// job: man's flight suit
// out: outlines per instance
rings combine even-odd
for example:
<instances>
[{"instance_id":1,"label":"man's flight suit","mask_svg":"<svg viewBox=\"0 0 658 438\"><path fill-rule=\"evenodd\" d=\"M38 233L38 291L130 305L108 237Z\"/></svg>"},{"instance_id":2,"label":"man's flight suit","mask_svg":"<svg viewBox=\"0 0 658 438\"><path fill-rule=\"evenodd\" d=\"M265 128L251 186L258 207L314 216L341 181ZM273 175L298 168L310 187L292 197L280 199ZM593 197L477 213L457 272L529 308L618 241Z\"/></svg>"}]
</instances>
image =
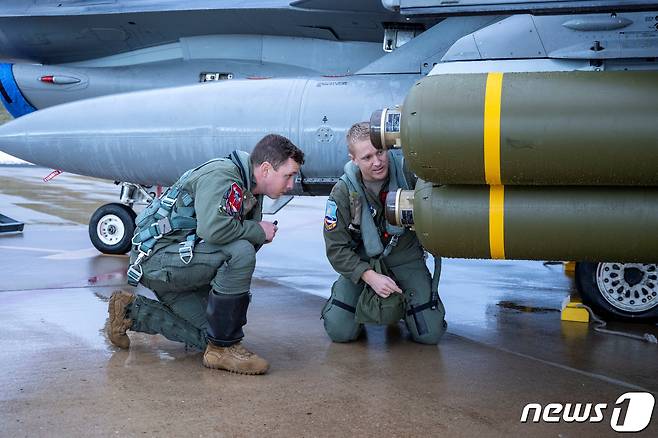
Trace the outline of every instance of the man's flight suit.
<instances>
[{"instance_id":1,"label":"man's flight suit","mask_svg":"<svg viewBox=\"0 0 658 438\"><path fill-rule=\"evenodd\" d=\"M325 214L324 235L327 256L332 266L341 275L332 287L331 296L322 310L325 330L334 342L347 342L355 340L359 335L363 326L356 321L355 312L360 295L365 285L360 276L370 268L370 259L366 253L360 230L349 226L353 219L353 212L350 207L350 196L355 197L356 193L351 194L347 183L341 179L333 188L329 197ZM406 301L404 320L413 340L420 343L436 344L445 331L444 308L439 298L432 300L431 286L432 278L425 264L424 251L414 231L406 230L388 256L382 258L390 276L403 291ZM386 220L384 216L384 202L389 185L388 177L384 182L381 191L376 195L365 189L359 171L357 177L367 198L367 204L362 201L362 208L368 208L368 203L384 247L390 237L386 235ZM389 160L393 160L392 152L389 152Z\"/></svg>"},{"instance_id":2,"label":"man's flight suit","mask_svg":"<svg viewBox=\"0 0 658 438\"><path fill-rule=\"evenodd\" d=\"M212 161L193 171L181 188L193 197L197 224L196 233L198 242L193 250L193 258L186 264L179 255L180 242L185 242L188 231L176 231L159 239L151 255L142 263L143 275L140 282L155 293L159 301L139 295L127 307L126 317L133 320L130 330L152 334L158 333L172 340L204 350L207 344L207 336L217 345L228 346L240 341L243 335L241 327L246 323L246 311L249 301L250 284L255 265L256 250L266 241L266 235L259 223L262 217L262 195L255 196L249 191L254 185L249 154L238 151L239 161L246 174L242 177L240 167L228 158ZM131 263L137 256L133 248ZM181 206L180 196L176 207Z\"/></svg>"}]
</instances>

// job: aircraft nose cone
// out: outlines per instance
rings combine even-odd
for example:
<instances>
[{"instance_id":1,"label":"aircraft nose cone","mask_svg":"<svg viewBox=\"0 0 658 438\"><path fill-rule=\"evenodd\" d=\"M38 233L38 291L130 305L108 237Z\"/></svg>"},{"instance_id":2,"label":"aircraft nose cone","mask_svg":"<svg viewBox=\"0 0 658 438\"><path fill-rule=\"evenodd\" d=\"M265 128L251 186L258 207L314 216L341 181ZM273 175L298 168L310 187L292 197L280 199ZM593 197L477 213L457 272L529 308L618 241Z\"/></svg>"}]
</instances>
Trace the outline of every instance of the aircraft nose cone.
<instances>
[{"instance_id":1,"label":"aircraft nose cone","mask_svg":"<svg viewBox=\"0 0 658 438\"><path fill-rule=\"evenodd\" d=\"M27 138L23 118L19 118L10 121L0 126L0 151L4 152L18 158L31 162L37 156L32 148L27 147Z\"/></svg>"}]
</instances>

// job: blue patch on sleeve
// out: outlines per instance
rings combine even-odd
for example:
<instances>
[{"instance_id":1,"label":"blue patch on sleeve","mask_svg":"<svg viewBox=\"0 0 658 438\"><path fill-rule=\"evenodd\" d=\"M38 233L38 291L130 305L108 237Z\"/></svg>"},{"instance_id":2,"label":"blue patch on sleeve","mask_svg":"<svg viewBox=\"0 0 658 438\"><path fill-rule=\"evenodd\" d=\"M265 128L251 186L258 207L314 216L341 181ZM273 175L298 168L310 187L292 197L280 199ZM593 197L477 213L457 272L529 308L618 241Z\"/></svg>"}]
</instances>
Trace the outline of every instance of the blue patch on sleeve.
<instances>
[{"instance_id":1,"label":"blue patch on sleeve","mask_svg":"<svg viewBox=\"0 0 658 438\"><path fill-rule=\"evenodd\" d=\"M326 205L324 223L324 227L326 231L331 231L336 228L337 222L337 206L334 200L329 199Z\"/></svg>"}]
</instances>

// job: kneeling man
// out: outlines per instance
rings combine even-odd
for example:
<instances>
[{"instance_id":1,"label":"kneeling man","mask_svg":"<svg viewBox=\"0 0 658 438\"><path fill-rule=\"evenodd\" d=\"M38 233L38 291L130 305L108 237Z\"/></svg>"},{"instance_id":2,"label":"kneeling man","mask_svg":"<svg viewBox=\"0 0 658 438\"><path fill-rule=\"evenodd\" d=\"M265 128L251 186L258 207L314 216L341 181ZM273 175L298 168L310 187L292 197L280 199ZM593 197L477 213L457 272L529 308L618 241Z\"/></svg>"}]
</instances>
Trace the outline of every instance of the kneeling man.
<instances>
[{"instance_id":1,"label":"kneeling man","mask_svg":"<svg viewBox=\"0 0 658 438\"><path fill-rule=\"evenodd\" d=\"M439 269L437 264L434 284L425 263L424 251L414 231L390 225L385 219L384 206L387 193L399 189L414 189L415 177L404 171L399 151L376 150L369 138L370 125L363 121L352 126L346 135L350 160L345 166L345 173L333 188L327 203L324 222L324 237L327 256L332 266L341 275L333 285L331 295L322 311L325 330L333 342L349 342L357 339L365 323L389 324L404 319L413 341L425 344L436 344L445 331L444 308L437 291Z\"/></svg>"},{"instance_id":2,"label":"kneeling man","mask_svg":"<svg viewBox=\"0 0 658 438\"><path fill-rule=\"evenodd\" d=\"M153 291L157 300L121 291L114 293L110 300L108 334L110 341L118 347L129 348L130 342L127 331L158 334L204 351L203 366L244 374L264 374L269 368L267 361L243 347L241 343L250 297L250 286L256 260L256 253L262 245L273 241L277 231L276 223L262 220L263 195L276 199L293 187L294 178L304 161L304 153L285 137L271 134L258 141L251 154L236 150L228 158L215 159L188 171L158 199L154 200L137 218L128 278L132 285L142 284Z\"/></svg>"}]
</instances>

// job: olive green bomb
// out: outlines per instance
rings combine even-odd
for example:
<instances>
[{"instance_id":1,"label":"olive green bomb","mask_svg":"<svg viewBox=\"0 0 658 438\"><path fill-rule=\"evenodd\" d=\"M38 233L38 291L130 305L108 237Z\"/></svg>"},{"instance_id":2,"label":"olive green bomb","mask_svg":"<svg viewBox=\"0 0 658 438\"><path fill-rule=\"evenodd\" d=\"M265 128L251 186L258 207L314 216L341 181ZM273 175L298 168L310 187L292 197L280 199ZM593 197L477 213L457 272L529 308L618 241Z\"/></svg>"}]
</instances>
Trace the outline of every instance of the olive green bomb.
<instances>
[{"instance_id":1,"label":"olive green bomb","mask_svg":"<svg viewBox=\"0 0 658 438\"><path fill-rule=\"evenodd\" d=\"M549 72L542 73L497 73L498 81L492 80L492 74L456 74L428 76L413 86L403 104L400 129L401 141L409 166L421 178L441 184L566 185L601 185L658 186L658 72Z\"/></svg>"},{"instance_id":2,"label":"olive green bomb","mask_svg":"<svg viewBox=\"0 0 658 438\"><path fill-rule=\"evenodd\" d=\"M427 183L416 188L413 203L413 223L422 245L429 251L446 257L543 260L568 260L624 262L655 262L658 245L658 234L649 231L658 229L658 188L592 187L469 186L465 185L435 186Z\"/></svg>"}]
</instances>

